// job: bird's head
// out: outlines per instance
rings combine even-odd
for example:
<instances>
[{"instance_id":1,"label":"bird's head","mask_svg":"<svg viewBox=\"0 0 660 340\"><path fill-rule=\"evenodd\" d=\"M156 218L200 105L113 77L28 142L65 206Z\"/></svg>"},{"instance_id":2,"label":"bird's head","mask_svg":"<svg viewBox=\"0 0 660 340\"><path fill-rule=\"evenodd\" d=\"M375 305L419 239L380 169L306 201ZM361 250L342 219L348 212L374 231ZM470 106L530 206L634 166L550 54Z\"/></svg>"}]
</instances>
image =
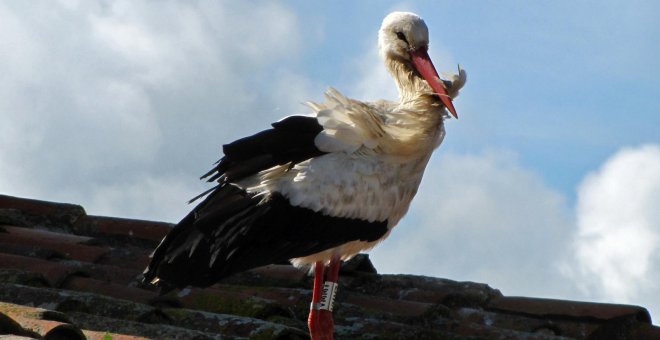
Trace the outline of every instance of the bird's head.
<instances>
[{"instance_id":1,"label":"bird's head","mask_svg":"<svg viewBox=\"0 0 660 340\"><path fill-rule=\"evenodd\" d=\"M438 96L453 116L457 118L457 114L444 84L440 78L427 52L429 43L429 37L428 28L423 19L414 13L406 12L393 12L386 16L379 31L379 50L381 57L387 60L397 60L410 65L429 85Z\"/></svg>"},{"instance_id":2,"label":"bird's head","mask_svg":"<svg viewBox=\"0 0 660 340\"><path fill-rule=\"evenodd\" d=\"M416 50L419 48L428 48L429 41L428 34L428 29L422 18L413 13L407 12L394 12L386 16L379 31L379 48L381 56L386 59L390 58L411 61L410 51Z\"/></svg>"}]
</instances>

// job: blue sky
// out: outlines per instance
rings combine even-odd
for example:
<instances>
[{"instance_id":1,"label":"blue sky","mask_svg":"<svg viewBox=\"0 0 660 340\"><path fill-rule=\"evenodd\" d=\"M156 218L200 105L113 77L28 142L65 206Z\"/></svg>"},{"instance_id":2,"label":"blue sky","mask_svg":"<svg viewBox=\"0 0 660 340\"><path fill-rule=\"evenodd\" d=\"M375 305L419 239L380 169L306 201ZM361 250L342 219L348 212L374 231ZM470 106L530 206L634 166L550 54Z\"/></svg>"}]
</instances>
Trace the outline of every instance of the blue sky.
<instances>
[{"instance_id":1,"label":"blue sky","mask_svg":"<svg viewBox=\"0 0 660 340\"><path fill-rule=\"evenodd\" d=\"M322 99L322 92L330 85L357 99L395 98L395 89L376 54L376 34L382 18L393 9L414 11L425 19L430 30L432 58L439 71L453 72L459 62L468 72L468 83L455 103L460 119L447 122L447 137L430 162L425 178L409 213L390 238L372 252L372 259L380 272L421 274L488 283L506 294L642 304L657 315L660 309L657 293L660 280L660 130L659 6L655 1L522 2L518 1L406 2L363 1L307 2L94 2L89 1L0 2L0 192L8 194L83 204L90 213L176 222L190 208L184 202L207 187L196 179L218 158L221 144L265 128L268 123L288 114L307 112L302 102Z\"/></svg>"}]
</instances>

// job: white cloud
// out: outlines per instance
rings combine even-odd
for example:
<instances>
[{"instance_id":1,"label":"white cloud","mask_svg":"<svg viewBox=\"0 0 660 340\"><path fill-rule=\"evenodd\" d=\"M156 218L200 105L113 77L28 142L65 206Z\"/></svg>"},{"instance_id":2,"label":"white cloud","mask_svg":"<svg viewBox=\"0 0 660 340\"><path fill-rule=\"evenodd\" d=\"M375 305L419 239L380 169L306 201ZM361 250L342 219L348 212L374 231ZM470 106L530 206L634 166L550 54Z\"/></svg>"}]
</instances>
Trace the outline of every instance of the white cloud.
<instances>
[{"instance_id":1,"label":"white cloud","mask_svg":"<svg viewBox=\"0 0 660 340\"><path fill-rule=\"evenodd\" d=\"M257 6L242 3L192 2L64 2L4 3L0 5L0 117L0 192L52 200L67 200L84 205L92 213L100 212L143 218L171 218L170 213L159 216L154 212L187 209L184 197L177 197L180 204L152 197L161 195L188 192L180 186L199 189L195 175L203 173L218 158L221 144L266 126L267 122L289 113L277 112L277 106L287 109L305 99L290 91L290 97L272 95L274 74L287 74L287 79L302 84L291 90L304 91L308 82L291 68L299 52L302 38L296 16L284 6L267 2ZM160 206L163 201L175 207ZM138 190L153 199L139 195Z\"/></svg>"},{"instance_id":2,"label":"white cloud","mask_svg":"<svg viewBox=\"0 0 660 340\"><path fill-rule=\"evenodd\" d=\"M657 295L658 283L660 279L660 178L660 145L646 145L634 148L624 148L608 159L600 169L588 175L579 186L577 212L577 232L575 236L572 262L565 265L565 273L572 278L587 296L598 299L630 303L637 303L654 308L660 308L660 300Z\"/></svg>"},{"instance_id":3,"label":"white cloud","mask_svg":"<svg viewBox=\"0 0 660 340\"><path fill-rule=\"evenodd\" d=\"M660 280L660 145L647 145L634 148L623 148L604 163L601 168L585 177L579 187L575 216L561 194L546 186L536 174L522 166L512 154L504 151L490 151L479 154L461 155L439 151L440 156L430 164L419 192L409 212L387 241L372 252L373 262L382 273L412 273L483 282L502 290L505 294L552 297L613 303L631 303L645 306L653 313L660 309L657 291Z\"/></svg>"},{"instance_id":4,"label":"white cloud","mask_svg":"<svg viewBox=\"0 0 660 340\"><path fill-rule=\"evenodd\" d=\"M377 268L385 272L415 273L488 283L507 294L564 297L571 289L569 282L558 280L559 272L557 261L564 252L571 226L570 214L561 195L546 186L537 175L521 166L515 156L509 152L492 150L480 154L466 155L439 152L441 156L430 164L419 192L408 215L393 233L392 239L372 252Z\"/></svg>"},{"instance_id":5,"label":"white cloud","mask_svg":"<svg viewBox=\"0 0 660 340\"><path fill-rule=\"evenodd\" d=\"M149 220L160 220L173 223L177 222L187 214L191 208L186 204L187 200L206 189L202 184L194 185L188 180L179 176L171 176L165 175L154 178L145 174L129 181L117 183L95 185L85 190L87 201L85 208L88 212L92 212L97 215L127 217Z\"/></svg>"},{"instance_id":6,"label":"white cloud","mask_svg":"<svg viewBox=\"0 0 660 340\"><path fill-rule=\"evenodd\" d=\"M515 156L505 151L492 150L478 154L461 155L439 151L440 156L430 164L419 192L408 214L396 228L390 238L372 252L373 261L379 270L386 273L413 273L488 283L510 295L524 295L616 303L630 303L644 306L653 314L660 310L660 299L656 296L660 277L660 145L647 145L634 148L623 148L612 156L596 171L586 176L578 188L578 197L574 216L561 194L546 186L536 174L519 164Z\"/></svg>"}]
</instances>

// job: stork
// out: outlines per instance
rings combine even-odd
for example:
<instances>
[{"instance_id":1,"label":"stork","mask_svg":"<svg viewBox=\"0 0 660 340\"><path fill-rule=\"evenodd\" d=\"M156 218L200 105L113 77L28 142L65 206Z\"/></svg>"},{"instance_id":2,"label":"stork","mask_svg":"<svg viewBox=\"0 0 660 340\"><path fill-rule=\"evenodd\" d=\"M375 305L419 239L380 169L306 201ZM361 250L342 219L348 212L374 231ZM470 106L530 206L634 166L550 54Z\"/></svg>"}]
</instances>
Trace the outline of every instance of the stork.
<instances>
[{"instance_id":1,"label":"stork","mask_svg":"<svg viewBox=\"0 0 660 340\"><path fill-rule=\"evenodd\" d=\"M340 262L371 248L387 237L406 212L417 190L432 152L441 142L445 134L444 120L457 115L452 100L466 81L466 73L461 69L448 80L441 80L428 55L428 28L420 17L412 13L394 12L385 17L378 34L379 52L399 91L399 101L363 102L348 98L331 87L325 94L325 103L308 103L312 114L289 116L273 124L271 128L222 146L224 155L203 178L218 184L195 199L204 199L171 230L155 250L144 274L145 281L167 287L183 288L189 285L207 287L227 276L257 267L289 260L298 267L310 266L315 276L308 325L312 339L332 339L334 326L331 313L336 289Z\"/></svg>"}]
</instances>

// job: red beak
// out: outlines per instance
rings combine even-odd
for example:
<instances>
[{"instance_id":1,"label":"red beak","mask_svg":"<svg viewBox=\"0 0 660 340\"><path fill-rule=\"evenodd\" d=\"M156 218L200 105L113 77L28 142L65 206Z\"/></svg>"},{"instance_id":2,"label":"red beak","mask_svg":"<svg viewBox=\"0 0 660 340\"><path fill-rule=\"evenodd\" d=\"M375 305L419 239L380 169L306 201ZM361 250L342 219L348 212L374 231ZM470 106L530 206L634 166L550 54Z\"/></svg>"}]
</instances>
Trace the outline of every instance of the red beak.
<instances>
[{"instance_id":1,"label":"red beak","mask_svg":"<svg viewBox=\"0 0 660 340\"><path fill-rule=\"evenodd\" d=\"M443 103L452 115L458 120L458 116L444 84L441 80L427 52L427 47L422 47L420 48L409 52L412 60L412 64L440 98Z\"/></svg>"}]
</instances>

